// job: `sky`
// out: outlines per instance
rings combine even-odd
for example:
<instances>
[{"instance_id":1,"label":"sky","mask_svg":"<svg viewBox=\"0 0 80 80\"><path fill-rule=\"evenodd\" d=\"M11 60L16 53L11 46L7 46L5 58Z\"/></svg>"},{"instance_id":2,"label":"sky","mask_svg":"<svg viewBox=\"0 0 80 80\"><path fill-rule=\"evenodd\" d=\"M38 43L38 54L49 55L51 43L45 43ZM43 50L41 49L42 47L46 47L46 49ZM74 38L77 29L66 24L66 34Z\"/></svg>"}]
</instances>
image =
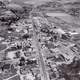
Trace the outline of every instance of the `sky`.
<instances>
[{"instance_id":1,"label":"sky","mask_svg":"<svg viewBox=\"0 0 80 80\"><path fill-rule=\"evenodd\" d=\"M26 4L30 3L28 4L40 5L46 2L51 1L58 1L62 3L71 2L79 1L80 3L80 0L7 0L8 1L17 3L21 5ZM2 0L5 1L6 1L6 0Z\"/></svg>"},{"instance_id":2,"label":"sky","mask_svg":"<svg viewBox=\"0 0 80 80\"><path fill-rule=\"evenodd\" d=\"M12 2L21 3L19 4L24 3L26 4L27 3L37 4L40 4L47 1L52 1L50 0L12 0Z\"/></svg>"},{"instance_id":3,"label":"sky","mask_svg":"<svg viewBox=\"0 0 80 80\"><path fill-rule=\"evenodd\" d=\"M9 0L7 1L15 2L21 4L26 3L24 4L29 3L36 4L34 5L40 4L44 2L51 1L61 1L63 3L67 2L71 2L80 1L80 0ZM5 1L7 0L2 0Z\"/></svg>"}]
</instances>

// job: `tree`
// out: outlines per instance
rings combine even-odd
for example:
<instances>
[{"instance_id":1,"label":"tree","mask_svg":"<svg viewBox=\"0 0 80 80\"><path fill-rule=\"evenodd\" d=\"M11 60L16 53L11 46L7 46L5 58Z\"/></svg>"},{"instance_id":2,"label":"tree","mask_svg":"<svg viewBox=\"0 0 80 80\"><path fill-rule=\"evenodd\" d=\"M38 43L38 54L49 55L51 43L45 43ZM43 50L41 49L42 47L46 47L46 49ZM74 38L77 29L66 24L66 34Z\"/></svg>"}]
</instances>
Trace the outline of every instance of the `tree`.
<instances>
[{"instance_id":1,"label":"tree","mask_svg":"<svg viewBox=\"0 0 80 80\"><path fill-rule=\"evenodd\" d=\"M69 14L75 17L79 17L80 11L80 9L78 8L70 8L68 11Z\"/></svg>"}]
</instances>

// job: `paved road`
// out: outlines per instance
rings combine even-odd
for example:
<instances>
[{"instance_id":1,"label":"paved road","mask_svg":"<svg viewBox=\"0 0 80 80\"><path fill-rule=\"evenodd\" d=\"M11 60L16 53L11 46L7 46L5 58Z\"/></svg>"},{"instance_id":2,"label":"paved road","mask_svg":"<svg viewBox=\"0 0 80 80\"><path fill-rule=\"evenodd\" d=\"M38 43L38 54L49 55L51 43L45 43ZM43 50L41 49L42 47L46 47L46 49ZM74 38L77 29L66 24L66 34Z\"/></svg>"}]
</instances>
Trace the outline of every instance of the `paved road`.
<instances>
[{"instance_id":1,"label":"paved road","mask_svg":"<svg viewBox=\"0 0 80 80\"><path fill-rule=\"evenodd\" d=\"M42 80L49 80L49 78L45 68L45 64L44 61L41 50L40 45L38 42L38 41L35 29L34 27L34 38L37 50L38 50L39 61L40 69ZM38 27L38 26L37 25L37 27Z\"/></svg>"},{"instance_id":2,"label":"paved road","mask_svg":"<svg viewBox=\"0 0 80 80\"><path fill-rule=\"evenodd\" d=\"M33 26L33 32L35 45L37 50L37 55L38 53L39 60L38 60L40 68L41 80L50 80L49 77L48 73L47 73L44 61L42 54L41 48L39 43L37 37L35 26L38 27L40 26L38 24L37 26L34 20L34 16L31 15L31 18ZM39 24L40 24L40 23L39 22Z\"/></svg>"}]
</instances>

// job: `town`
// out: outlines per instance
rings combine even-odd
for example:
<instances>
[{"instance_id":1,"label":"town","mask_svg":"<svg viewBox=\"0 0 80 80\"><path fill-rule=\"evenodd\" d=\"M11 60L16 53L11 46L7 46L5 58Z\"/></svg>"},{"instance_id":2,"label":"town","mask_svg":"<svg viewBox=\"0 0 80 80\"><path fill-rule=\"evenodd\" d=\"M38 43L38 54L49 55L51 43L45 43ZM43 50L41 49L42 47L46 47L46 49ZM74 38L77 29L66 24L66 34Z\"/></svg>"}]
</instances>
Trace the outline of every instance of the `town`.
<instances>
[{"instance_id":1,"label":"town","mask_svg":"<svg viewBox=\"0 0 80 80\"><path fill-rule=\"evenodd\" d=\"M39 2L35 0L25 1L26 0L21 1L21 0L19 2L14 0L0 0L0 80L80 80L80 21L80 1L76 0L46 0L39 0Z\"/></svg>"}]
</instances>

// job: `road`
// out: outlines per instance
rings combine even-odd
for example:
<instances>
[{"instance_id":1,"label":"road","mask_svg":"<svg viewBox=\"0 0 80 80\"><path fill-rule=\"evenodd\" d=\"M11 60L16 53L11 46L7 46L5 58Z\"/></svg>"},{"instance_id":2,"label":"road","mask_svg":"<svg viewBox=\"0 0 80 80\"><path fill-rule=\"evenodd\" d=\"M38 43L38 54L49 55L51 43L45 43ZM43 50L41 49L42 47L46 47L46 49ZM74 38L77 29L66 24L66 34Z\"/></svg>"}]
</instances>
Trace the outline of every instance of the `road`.
<instances>
[{"instance_id":1,"label":"road","mask_svg":"<svg viewBox=\"0 0 80 80\"><path fill-rule=\"evenodd\" d=\"M41 80L50 80L48 73L46 70L44 59L42 55L43 52L41 50L41 46L38 41L38 34L37 36L35 26L38 27L40 26L38 24L37 26L34 20L34 16L30 15L31 21L32 19L33 29L33 33L35 45L37 50L38 60L40 71L41 76ZM41 13L40 15L42 16ZM40 25L40 22L39 23Z\"/></svg>"}]
</instances>

